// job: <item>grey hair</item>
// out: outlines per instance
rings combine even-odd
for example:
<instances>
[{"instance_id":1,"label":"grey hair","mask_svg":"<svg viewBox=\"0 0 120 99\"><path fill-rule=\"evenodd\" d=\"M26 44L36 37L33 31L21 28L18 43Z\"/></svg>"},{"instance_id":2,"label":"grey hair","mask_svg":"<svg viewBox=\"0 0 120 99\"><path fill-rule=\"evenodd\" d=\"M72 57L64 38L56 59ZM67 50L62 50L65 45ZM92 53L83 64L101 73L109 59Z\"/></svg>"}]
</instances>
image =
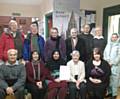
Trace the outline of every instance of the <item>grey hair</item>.
<instances>
[{"instance_id":1,"label":"grey hair","mask_svg":"<svg viewBox=\"0 0 120 99\"><path fill-rule=\"evenodd\" d=\"M77 33L78 32L77 28L71 28L71 33L74 29Z\"/></svg>"}]
</instances>

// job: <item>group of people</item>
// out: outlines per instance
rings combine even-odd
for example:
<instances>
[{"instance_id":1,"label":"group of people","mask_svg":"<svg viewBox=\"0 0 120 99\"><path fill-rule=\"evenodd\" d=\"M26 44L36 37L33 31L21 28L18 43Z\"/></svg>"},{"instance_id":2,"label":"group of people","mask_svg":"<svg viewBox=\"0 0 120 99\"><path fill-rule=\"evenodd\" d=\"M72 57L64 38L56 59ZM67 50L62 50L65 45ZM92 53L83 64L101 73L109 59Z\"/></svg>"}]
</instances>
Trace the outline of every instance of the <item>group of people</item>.
<instances>
[{"instance_id":1,"label":"group of people","mask_svg":"<svg viewBox=\"0 0 120 99\"><path fill-rule=\"evenodd\" d=\"M104 37L102 35L102 30L99 26L95 30L95 34L94 36L90 34L90 26L87 24L83 26L84 32L79 34L77 28L72 28L70 32L71 36L65 40L60 36L56 27L51 28L49 38L45 41L43 37L38 33L39 28L38 23L34 22L30 25L31 33L24 35L24 32L19 31L17 22L14 20L9 21L9 31L1 34L0 41L0 95L0 99L5 99L6 95L14 95L18 99L24 99L24 87L31 93L33 99L43 99L44 97L48 99L54 99L58 97L61 99L65 99L68 92L69 94L69 99L75 99L77 94L79 95L80 99L104 99L106 91L110 96L111 94L111 99L115 99L117 95L117 90L119 86L120 70L120 53L119 36L116 32L112 34L110 42L106 44ZM60 66L64 65L67 66L70 72L70 80L60 80L59 76L60 72Z\"/></svg>"}]
</instances>

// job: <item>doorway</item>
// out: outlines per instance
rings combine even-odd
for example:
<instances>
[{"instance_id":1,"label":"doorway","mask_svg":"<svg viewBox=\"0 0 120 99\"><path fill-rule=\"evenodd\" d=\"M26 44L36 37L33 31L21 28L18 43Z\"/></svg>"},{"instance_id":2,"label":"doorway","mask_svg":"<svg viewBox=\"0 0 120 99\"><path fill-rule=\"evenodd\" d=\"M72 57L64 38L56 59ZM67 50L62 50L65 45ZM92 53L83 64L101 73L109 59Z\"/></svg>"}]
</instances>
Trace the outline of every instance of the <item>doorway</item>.
<instances>
[{"instance_id":1,"label":"doorway","mask_svg":"<svg viewBox=\"0 0 120 99\"><path fill-rule=\"evenodd\" d=\"M117 6L114 6L106 8L103 9L103 34L105 38L106 42L109 42L110 37L112 33L119 33L120 35L120 5L115 5Z\"/></svg>"},{"instance_id":2,"label":"doorway","mask_svg":"<svg viewBox=\"0 0 120 99\"><path fill-rule=\"evenodd\" d=\"M45 38L47 39L49 36L50 29L52 28L53 24L52 13L49 13L45 15Z\"/></svg>"}]
</instances>

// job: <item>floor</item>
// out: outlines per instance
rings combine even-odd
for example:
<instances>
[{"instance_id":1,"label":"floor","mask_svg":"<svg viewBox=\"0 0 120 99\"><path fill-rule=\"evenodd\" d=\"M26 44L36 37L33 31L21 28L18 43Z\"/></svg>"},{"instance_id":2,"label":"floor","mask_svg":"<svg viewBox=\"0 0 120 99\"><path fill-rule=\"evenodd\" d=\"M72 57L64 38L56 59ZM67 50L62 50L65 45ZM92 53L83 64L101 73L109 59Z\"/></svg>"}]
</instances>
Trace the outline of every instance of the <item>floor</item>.
<instances>
[{"instance_id":1,"label":"floor","mask_svg":"<svg viewBox=\"0 0 120 99\"><path fill-rule=\"evenodd\" d=\"M118 90L118 95L116 99L120 99L120 86ZM104 99L108 99L110 98L106 98Z\"/></svg>"},{"instance_id":2,"label":"floor","mask_svg":"<svg viewBox=\"0 0 120 99\"><path fill-rule=\"evenodd\" d=\"M117 99L120 99L120 88L119 86L118 93Z\"/></svg>"}]
</instances>

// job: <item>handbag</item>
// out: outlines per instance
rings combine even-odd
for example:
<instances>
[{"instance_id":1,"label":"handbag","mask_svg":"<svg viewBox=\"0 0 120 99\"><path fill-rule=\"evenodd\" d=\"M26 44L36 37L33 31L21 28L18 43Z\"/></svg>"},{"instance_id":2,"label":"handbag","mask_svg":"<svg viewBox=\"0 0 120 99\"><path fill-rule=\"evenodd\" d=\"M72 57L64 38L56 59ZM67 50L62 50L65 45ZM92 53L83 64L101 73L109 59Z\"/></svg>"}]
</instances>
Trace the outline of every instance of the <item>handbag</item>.
<instances>
[{"instance_id":1,"label":"handbag","mask_svg":"<svg viewBox=\"0 0 120 99\"><path fill-rule=\"evenodd\" d=\"M15 99L17 98L13 95L8 95L4 98L7 99Z\"/></svg>"},{"instance_id":2,"label":"handbag","mask_svg":"<svg viewBox=\"0 0 120 99\"><path fill-rule=\"evenodd\" d=\"M104 76L105 73L104 72L101 68L97 67L95 69L94 67L91 71L91 75L94 77L100 77Z\"/></svg>"}]
</instances>

